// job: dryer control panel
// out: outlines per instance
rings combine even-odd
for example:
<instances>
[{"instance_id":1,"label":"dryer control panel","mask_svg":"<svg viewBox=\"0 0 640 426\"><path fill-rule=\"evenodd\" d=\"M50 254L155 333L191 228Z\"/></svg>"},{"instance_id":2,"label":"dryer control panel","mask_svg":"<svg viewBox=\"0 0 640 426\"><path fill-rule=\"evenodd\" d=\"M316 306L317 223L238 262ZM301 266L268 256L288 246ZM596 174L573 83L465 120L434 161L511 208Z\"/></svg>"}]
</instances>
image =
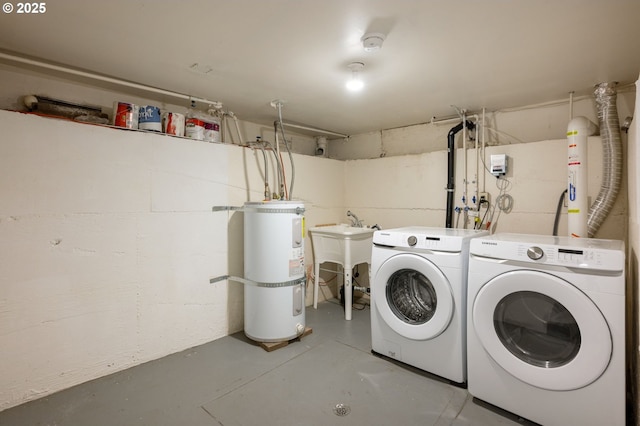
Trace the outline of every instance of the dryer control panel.
<instances>
[{"instance_id":1,"label":"dryer control panel","mask_svg":"<svg viewBox=\"0 0 640 426\"><path fill-rule=\"evenodd\" d=\"M528 261L539 261L543 263L563 265L564 266L581 266L600 267L603 263L603 257L602 252L592 250L574 249L555 247L546 247L532 246L523 244L518 247L518 253L521 257L524 253Z\"/></svg>"},{"instance_id":2,"label":"dryer control panel","mask_svg":"<svg viewBox=\"0 0 640 426\"><path fill-rule=\"evenodd\" d=\"M624 245L621 241L605 240L574 240L543 236L526 236L514 234L508 236L498 234L488 237L482 237L471 241L470 254L501 260L510 260L539 265L560 266L593 270L610 271L623 271L625 262Z\"/></svg>"}]
</instances>

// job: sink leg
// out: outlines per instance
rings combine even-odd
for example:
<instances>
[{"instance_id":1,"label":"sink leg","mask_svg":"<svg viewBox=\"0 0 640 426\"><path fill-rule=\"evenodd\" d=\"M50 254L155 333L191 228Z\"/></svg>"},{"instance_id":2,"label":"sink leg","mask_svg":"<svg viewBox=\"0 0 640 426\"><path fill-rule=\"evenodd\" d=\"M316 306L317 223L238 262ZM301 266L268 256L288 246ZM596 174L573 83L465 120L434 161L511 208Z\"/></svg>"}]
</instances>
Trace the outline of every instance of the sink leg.
<instances>
[{"instance_id":1,"label":"sink leg","mask_svg":"<svg viewBox=\"0 0 640 426\"><path fill-rule=\"evenodd\" d=\"M317 309L318 297L320 268L320 264L315 262L314 267L314 288L313 301L313 305L314 309Z\"/></svg>"},{"instance_id":2,"label":"sink leg","mask_svg":"<svg viewBox=\"0 0 640 426\"><path fill-rule=\"evenodd\" d=\"M346 320L351 320L352 318L352 269L351 265L347 264L344 267L344 295L345 317Z\"/></svg>"}]
</instances>

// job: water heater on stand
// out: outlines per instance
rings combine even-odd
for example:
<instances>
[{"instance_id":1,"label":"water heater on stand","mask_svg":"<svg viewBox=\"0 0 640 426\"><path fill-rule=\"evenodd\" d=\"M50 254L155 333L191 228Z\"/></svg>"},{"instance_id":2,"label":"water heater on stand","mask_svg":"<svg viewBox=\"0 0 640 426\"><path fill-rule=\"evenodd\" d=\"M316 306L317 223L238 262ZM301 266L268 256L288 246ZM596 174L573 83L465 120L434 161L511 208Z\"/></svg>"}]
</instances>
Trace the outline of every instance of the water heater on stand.
<instances>
[{"instance_id":1,"label":"water heater on stand","mask_svg":"<svg viewBox=\"0 0 640 426\"><path fill-rule=\"evenodd\" d=\"M293 201L266 201L244 203L244 271L245 279L252 284L245 285L244 300L244 324L246 336L255 341L262 342L278 342L292 339L302 335L305 329L305 286L306 280L304 264L304 203Z\"/></svg>"}]
</instances>

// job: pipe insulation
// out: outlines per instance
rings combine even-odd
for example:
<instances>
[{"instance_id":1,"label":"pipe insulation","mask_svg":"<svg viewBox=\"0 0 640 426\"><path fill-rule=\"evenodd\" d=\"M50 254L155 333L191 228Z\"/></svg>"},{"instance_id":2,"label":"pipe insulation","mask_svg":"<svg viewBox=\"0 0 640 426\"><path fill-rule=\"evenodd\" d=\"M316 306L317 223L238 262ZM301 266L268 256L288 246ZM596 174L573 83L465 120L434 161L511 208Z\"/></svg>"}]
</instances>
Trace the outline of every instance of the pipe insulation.
<instances>
[{"instance_id":1,"label":"pipe insulation","mask_svg":"<svg viewBox=\"0 0 640 426\"><path fill-rule=\"evenodd\" d=\"M473 122L466 120L451 128L448 134L448 157L447 180L447 184L446 189L447 193L446 212L446 228L452 228L453 226L454 199L455 185L455 135L465 127L470 130L474 130L475 126Z\"/></svg>"},{"instance_id":2,"label":"pipe insulation","mask_svg":"<svg viewBox=\"0 0 640 426\"><path fill-rule=\"evenodd\" d=\"M601 187L598 196L591 206L587 223L589 238L593 237L596 233L613 207L621 185L622 173L622 147L619 121L616 103L617 93L616 87L617 83L601 83L596 86L595 96L603 150L603 171Z\"/></svg>"}]
</instances>

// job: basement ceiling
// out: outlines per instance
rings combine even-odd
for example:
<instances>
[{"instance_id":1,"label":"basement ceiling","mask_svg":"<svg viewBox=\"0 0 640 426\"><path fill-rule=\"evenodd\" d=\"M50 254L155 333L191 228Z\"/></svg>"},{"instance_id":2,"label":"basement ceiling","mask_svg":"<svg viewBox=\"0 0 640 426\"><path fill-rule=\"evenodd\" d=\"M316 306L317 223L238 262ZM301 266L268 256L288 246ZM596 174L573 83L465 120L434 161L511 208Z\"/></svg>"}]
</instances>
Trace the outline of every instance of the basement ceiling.
<instances>
[{"instance_id":1,"label":"basement ceiling","mask_svg":"<svg viewBox=\"0 0 640 426\"><path fill-rule=\"evenodd\" d=\"M6 52L39 59L189 95L219 101L241 119L270 125L278 116L270 102L282 99L284 121L350 134L405 126L456 115L455 106L472 112L485 108L490 111L568 98L570 91L578 95L591 94L596 83L614 81L626 84L636 81L640 70L640 1L636 0L412 0L312 0L120 0L98 1L57 0L47 3L44 14L18 14L14 3L14 12L0 14L0 49ZM348 65L353 62L365 63L360 75L367 86L357 94L346 91L345 84L351 75ZM370 31L385 34L384 44L378 52L365 52L360 38ZM188 104L183 100L173 100L177 104Z\"/></svg>"}]
</instances>

